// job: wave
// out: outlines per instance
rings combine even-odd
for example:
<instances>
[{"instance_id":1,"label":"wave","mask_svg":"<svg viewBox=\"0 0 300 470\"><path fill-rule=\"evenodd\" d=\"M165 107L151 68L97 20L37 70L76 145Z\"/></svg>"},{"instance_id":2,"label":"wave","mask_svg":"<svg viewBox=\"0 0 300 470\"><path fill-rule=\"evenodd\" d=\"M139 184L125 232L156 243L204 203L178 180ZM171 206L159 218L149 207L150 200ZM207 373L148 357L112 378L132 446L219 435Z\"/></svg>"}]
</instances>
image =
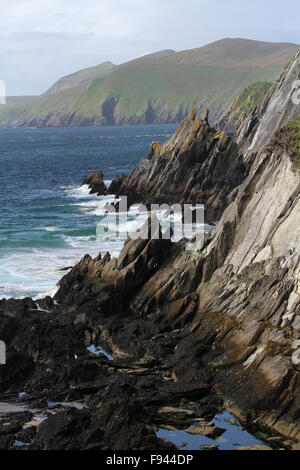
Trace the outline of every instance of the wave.
<instances>
[{"instance_id":1,"label":"wave","mask_svg":"<svg viewBox=\"0 0 300 470\"><path fill-rule=\"evenodd\" d=\"M11 298L21 298L29 296L36 299L49 295L53 296L58 288L57 284L64 274L63 269L78 263L86 253L93 257L109 252L112 257L118 257L128 236L138 230L146 221L149 215L147 211L139 211L139 205L131 207L129 211L117 215L111 214L105 215L105 205L117 201L114 195L104 196L91 195L88 185L59 186L56 190L59 204L49 213L49 206L33 207L33 226L24 227L17 233L15 223L12 237L3 232L0 237L1 249L0 278L0 297ZM156 214L166 229L170 223L175 227L180 224L180 215L173 215L167 216L166 211L160 211ZM187 228L183 234L178 230L176 241L183 237L194 236L196 227ZM95 217L104 217L97 226ZM200 231L208 227L199 226ZM64 205L64 210L57 209Z\"/></svg>"},{"instance_id":2,"label":"wave","mask_svg":"<svg viewBox=\"0 0 300 470\"><path fill-rule=\"evenodd\" d=\"M109 252L113 257L117 257L122 249L124 242L120 240L115 241L97 240L95 236L86 236L74 237L62 236L66 244L66 248L50 249L35 249L11 253L1 256L0 277L0 298L21 298L30 296L34 299L45 297L47 294L53 296L58 289L57 284L64 274L62 270L67 267L75 265L87 253L94 257Z\"/></svg>"},{"instance_id":3,"label":"wave","mask_svg":"<svg viewBox=\"0 0 300 470\"><path fill-rule=\"evenodd\" d=\"M72 185L68 186L62 186L61 189L65 191L65 192L69 197L78 198L82 198L92 196L94 196L89 194L90 193L90 189L88 185ZM95 194L94 197L97 197Z\"/></svg>"},{"instance_id":4,"label":"wave","mask_svg":"<svg viewBox=\"0 0 300 470\"><path fill-rule=\"evenodd\" d=\"M57 227L40 227L38 228L33 229L36 230L41 231L52 232L57 232L61 230Z\"/></svg>"}]
</instances>

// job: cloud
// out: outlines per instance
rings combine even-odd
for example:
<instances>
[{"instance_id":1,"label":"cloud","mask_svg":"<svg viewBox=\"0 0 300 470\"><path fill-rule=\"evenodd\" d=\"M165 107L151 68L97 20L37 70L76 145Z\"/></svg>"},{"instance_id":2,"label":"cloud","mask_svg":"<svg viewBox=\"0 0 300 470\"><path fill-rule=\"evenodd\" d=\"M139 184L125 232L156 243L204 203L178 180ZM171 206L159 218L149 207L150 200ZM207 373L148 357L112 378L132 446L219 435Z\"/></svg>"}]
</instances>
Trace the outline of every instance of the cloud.
<instances>
[{"instance_id":1,"label":"cloud","mask_svg":"<svg viewBox=\"0 0 300 470\"><path fill-rule=\"evenodd\" d=\"M242 0L190 0L186 2L179 0L84 0L0 0L1 5L0 26L0 79L5 80L9 94L29 94L42 92L60 77L84 67L90 66L108 60L118 63L161 49L170 48L179 50L196 47L224 37L243 37L273 41L300 42L298 23L300 5L298 0L286 0L283 9L282 0L256 0L246 3Z\"/></svg>"}]
</instances>

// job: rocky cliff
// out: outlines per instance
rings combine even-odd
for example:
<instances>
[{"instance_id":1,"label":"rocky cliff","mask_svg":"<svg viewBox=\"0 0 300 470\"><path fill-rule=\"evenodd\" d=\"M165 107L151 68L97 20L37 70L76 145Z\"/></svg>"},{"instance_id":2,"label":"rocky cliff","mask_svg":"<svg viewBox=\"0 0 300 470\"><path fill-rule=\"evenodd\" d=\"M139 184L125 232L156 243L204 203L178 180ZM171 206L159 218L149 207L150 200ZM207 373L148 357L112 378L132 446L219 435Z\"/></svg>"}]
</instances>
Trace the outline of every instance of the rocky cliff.
<instances>
[{"instance_id":1,"label":"rocky cliff","mask_svg":"<svg viewBox=\"0 0 300 470\"><path fill-rule=\"evenodd\" d=\"M242 125L237 134L236 139L239 144L242 145L244 153L249 154L261 148L268 143L278 128L282 127L297 116L300 112L298 94L299 96L299 85L300 67L299 60L300 52L293 58L285 69L278 80L276 81L267 94L264 100L256 111L256 108L246 121Z\"/></svg>"},{"instance_id":2,"label":"rocky cliff","mask_svg":"<svg viewBox=\"0 0 300 470\"><path fill-rule=\"evenodd\" d=\"M132 171L130 176L118 175L111 184L108 193L127 196L129 200L129 205L142 202L147 205L156 204L182 204L186 203L195 204L206 204L206 215L208 220L214 221L218 220L227 204L227 197L235 187L239 185L246 175L248 167L239 156L237 144L224 132L220 131L209 125L207 110L198 119L194 109L191 114L184 120L175 133L163 146L158 142L153 142L147 156L142 159L138 167Z\"/></svg>"},{"instance_id":3,"label":"rocky cliff","mask_svg":"<svg viewBox=\"0 0 300 470\"><path fill-rule=\"evenodd\" d=\"M206 367L214 371L213 385L226 397L228 407L249 424L256 424L266 431L280 434L289 446L295 446L300 439L300 263L300 181L299 158L299 105L293 98L293 82L299 76L300 58L298 54L271 90L263 103L244 124L238 135L238 141L246 158L252 162L249 174L235 191L235 195L224 212L215 234L208 236L201 252L187 253L183 242L163 250L167 258L154 258L160 248L151 241L142 245L128 241L118 260L88 261L87 272L91 274L98 265L98 276L119 292L126 291L125 303L130 309L132 317L142 317L151 331L170 332L179 328L184 338L179 339L172 353L173 380L183 380L189 363L197 370ZM154 151L154 164L146 170L150 176L155 173L156 164ZM122 335L115 334L115 341L122 345ZM129 179L133 181L141 170L135 170ZM130 317L122 320L127 329L131 322ZM70 277L79 272L84 275L80 264ZM158 146L158 155L165 154ZM165 148L171 148L170 141ZM208 143L211 135L208 131Z\"/></svg>"},{"instance_id":4,"label":"rocky cliff","mask_svg":"<svg viewBox=\"0 0 300 470\"><path fill-rule=\"evenodd\" d=\"M168 181L171 192L161 179L160 185L171 201L181 193L174 183L173 164L181 176L176 181L180 188L185 171L195 166L199 176L205 174L206 164L216 179L214 188L218 193L229 177L226 166L217 167L222 155L233 170L237 169L241 181L231 180L225 192L232 192L223 205L224 210L216 231L206 235L203 245L196 251L186 251L186 240L174 243L164 238L158 219L153 215L142 230L148 230L151 224L153 237L129 239L117 260L107 255L93 259L87 255L62 279L55 298L40 300L38 306L30 300L0 302L0 336L8 345L9 366L0 372L2 391L15 392L23 386L36 407L46 400L85 400L88 409L63 411L53 416L47 415L44 423L25 437L34 449L70 448L99 449L162 449L171 445L156 438L155 425L184 429L202 418L208 421L224 406L255 432L259 431L274 448L299 449L300 433L300 182L299 155L299 106L292 96L291 84L299 72L300 58L298 54L269 93L264 102L241 128L236 142L216 133L208 124L205 116L197 120L193 113L166 146L153 145L148 158L150 165L134 171L128 180L147 183L144 173L156 183L154 193L147 187L136 194L140 197L159 198L156 168L168 168L172 176ZM13 439L24 437L24 418L8 428L0 427L0 445L10 448ZM117 360L113 363L104 357L87 357L85 347L91 344L106 344ZM122 187L125 181L122 177L113 183ZM193 184L199 187L199 195L203 189L197 179ZM186 159L190 163L179 166Z\"/></svg>"}]
</instances>

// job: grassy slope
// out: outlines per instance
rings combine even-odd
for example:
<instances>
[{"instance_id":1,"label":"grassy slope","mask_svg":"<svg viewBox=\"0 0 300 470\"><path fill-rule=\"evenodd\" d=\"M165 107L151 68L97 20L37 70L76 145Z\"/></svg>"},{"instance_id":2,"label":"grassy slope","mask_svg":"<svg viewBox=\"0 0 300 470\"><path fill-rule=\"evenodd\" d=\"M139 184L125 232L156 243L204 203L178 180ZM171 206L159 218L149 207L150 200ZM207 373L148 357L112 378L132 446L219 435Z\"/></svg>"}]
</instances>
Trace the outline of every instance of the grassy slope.
<instances>
[{"instance_id":1,"label":"grassy slope","mask_svg":"<svg viewBox=\"0 0 300 470\"><path fill-rule=\"evenodd\" d=\"M258 79L274 80L280 69L276 67L262 69L238 68L196 67L191 66L161 65L144 64L137 67L132 67L120 70L111 76L94 82L85 95L78 113L94 113L98 104L97 99L102 100L113 96L120 99L116 112L128 118L132 115L143 115L148 106L150 100L153 107L160 105L177 110L182 106L187 110L193 106L197 108L207 106L216 109L225 106L237 92Z\"/></svg>"},{"instance_id":2,"label":"grassy slope","mask_svg":"<svg viewBox=\"0 0 300 470\"><path fill-rule=\"evenodd\" d=\"M83 86L50 95L44 95L27 108L23 108L21 113L25 119L45 119L50 113L69 114L76 113L77 116L86 116L92 118L100 113L102 102L113 97L119 101L116 110L116 120L129 121L131 117L142 120L150 101L154 109L167 110L175 116L181 107L184 115L193 107L199 108L210 107L216 115L228 104L236 94L250 84L259 80L273 81L282 68L277 67L259 68L242 68L195 67L189 66L139 64L141 65L122 68L110 75L95 81L86 90ZM14 113L10 113L10 119L18 117L18 109L14 107Z\"/></svg>"},{"instance_id":3,"label":"grassy slope","mask_svg":"<svg viewBox=\"0 0 300 470\"><path fill-rule=\"evenodd\" d=\"M93 67L86 68L74 73L61 78L48 90L47 90L45 94L57 93L64 90L78 86L89 81L92 81L105 75L113 71L117 66L112 63L108 61Z\"/></svg>"},{"instance_id":4,"label":"grassy slope","mask_svg":"<svg viewBox=\"0 0 300 470\"><path fill-rule=\"evenodd\" d=\"M87 84L79 86L50 95L43 95L29 104L24 104L20 106L15 105L10 106L8 105L0 107L0 120L11 120L11 121L19 119L26 120L46 118L48 114L55 112L62 113L68 113L74 109L79 98L84 93L88 86Z\"/></svg>"},{"instance_id":5,"label":"grassy slope","mask_svg":"<svg viewBox=\"0 0 300 470\"><path fill-rule=\"evenodd\" d=\"M65 116L75 117L77 124L88 118L92 124L96 118L98 123L106 123L102 111L102 104L114 97L116 104L114 114L116 123L134 123L145 122L145 114L150 104L155 113L155 122L179 121L194 107L199 111L207 106L212 110L211 118L217 119L238 93L255 82L272 82L299 47L294 45L263 43L238 39L231 39L217 42L199 49L177 53L173 52L159 53L141 58L118 67L107 75L90 82L49 95L44 95L25 107L0 109L0 123L18 121L17 124L32 123L45 124L49 118L56 120Z\"/></svg>"},{"instance_id":6,"label":"grassy slope","mask_svg":"<svg viewBox=\"0 0 300 470\"><path fill-rule=\"evenodd\" d=\"M199 48L179 52L165 56L163 62L166 64L189 65L231 67L239 67L242 63L246 67L258 67L281 66L287 62L287 58L294 56L299 48L297 45L286 43L276 43L257 41L239 38L227 38L209 44ZM157 56L151 58L152 63L161 63L161 57Z\"/></svg>"},{"instance_id":7,"label":"grassy slope","mask_svg":"<svg viewBox=\"0 0 300 470\"><path fill-rule=\"evenodd\" d=\"M272 83L268 82L258 82L251 85L242 91L232 102L229 107L221 118L218 124L220 128L234 132L250 114L254 107L259 105L263 100Z\"/></svg>"},{"instance_id":8,"label":"grassy slope","mask_svg":"<svg viewBox=\"0 0 300 470\"><path fill-rule=\"evenodd\" d=\"M8 96L7 99L7 104L10 105L18 105L26 103L31 102L35 99L38 98L38 95L26 95L24 96Z\"/></svg>"}]
</instances>

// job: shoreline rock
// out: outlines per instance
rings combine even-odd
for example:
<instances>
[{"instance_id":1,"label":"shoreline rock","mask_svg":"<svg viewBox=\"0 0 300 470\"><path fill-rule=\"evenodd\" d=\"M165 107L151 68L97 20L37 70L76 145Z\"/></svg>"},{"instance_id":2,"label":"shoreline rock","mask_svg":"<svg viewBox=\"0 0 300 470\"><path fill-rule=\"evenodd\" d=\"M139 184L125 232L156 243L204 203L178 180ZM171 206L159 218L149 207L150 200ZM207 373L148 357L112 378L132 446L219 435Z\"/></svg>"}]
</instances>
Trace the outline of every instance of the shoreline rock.
<instances>
[{"instance_id":1,"label":"shoreline rock","mask_svg":"<svg viewBox=\"0 0 300 470\"><path fill-rule=\"evenodd\" d=\"M108 189L108 194L115 194L119 196L128 196L128 206L141 202L147 206L154 204L206 204L206 220L213 222L218 220L231 198L230 194L243 180L249 168L238 155L238 148L234 141L223 132L218 131L208 124L208 110L204 111L202 115L198 118L194 109L190 114L181 124L174 135L163 146L157 142L153 142L146 157L142 159L138 167L133 170L129 176L119 175L115 178Z\"/></svg>"},{"instance_id":2,"label":"shoreline rock","mask_svg":"<svg viewBox=\"0 0 300 470\"><path fill-rule=\"evenodd\" d=\"M161 410L167 408L170 422L190 424L191 415L209 422L219 410L231 407L243 426L270 433L274 437L285 437L281 447L296 449L300 441L300 372L298 362L293 360L299 352L300 279L300 172L293 164L290 133L284 129L279 131L269 116L276 102L280 102L282 115L299 113L299 105L294 105L286 94L294 74L300 71L300 56L297 56L269 94L255 119L261 119L254 142L258 143L249 157L249 146L245 154L247 165L240 157L240 145L211 129L205 116L199 121L192 115L163 148L153 145L151 151L151 166L139 166L125 182L119 177L118 184L130 187L128 181L142 181L154 172L154 193L135 184L136 189L148 202L166 195L163 184L158 192L158 175L162 172L171 203L180 193L170 191L170 182L178 171L197 167L198 177L207 173L207 188L201 179L197 187L214 215L223 213L215 233L207 237L203 247L195 252L185 251L185 240L175 243L163 239L159 222L153 219L158 238L127 240L118 259L100 255L94 259L87 255L62 278L56 298L38 301L42 314L33 300L0 300L0 337L7 344L7 365L0 368L0 384L2 395L25 391L28 402L86 402L88 409L61 409L42 423L31 437L27 434L22 435L25 443L29 440L31 449L161 449L172 445L156 438L156 424L169 425ZM86 349L91 345L107 344L114 355L115 361L110 361L103 355L93 356ZM19 424L10 434L2 431L0 445L10 448L19 431ZM273 133L266 146L261 145L260 130L269 126ZM193 200L193 192L183 179L182 201ZM224 186L228 169L236 171L235 176ZM167 172L169 159L175 165ZM183 174L179 171L176 185Z\"/></svg>"},{"instance_id":3,"label":"shoreline rock","mask_svg":"<svg viewBox=\"0 0 300 470\"><path fill-rule=\"evenodd\" d=\"M90 194L96 194L99 196L106 195L107 191L107 188L103 180L103 174L100 170L97 174L93 173L90 174L82 183L82 185L88 185L90 189Z\"/></svg>"}]
</instances>

